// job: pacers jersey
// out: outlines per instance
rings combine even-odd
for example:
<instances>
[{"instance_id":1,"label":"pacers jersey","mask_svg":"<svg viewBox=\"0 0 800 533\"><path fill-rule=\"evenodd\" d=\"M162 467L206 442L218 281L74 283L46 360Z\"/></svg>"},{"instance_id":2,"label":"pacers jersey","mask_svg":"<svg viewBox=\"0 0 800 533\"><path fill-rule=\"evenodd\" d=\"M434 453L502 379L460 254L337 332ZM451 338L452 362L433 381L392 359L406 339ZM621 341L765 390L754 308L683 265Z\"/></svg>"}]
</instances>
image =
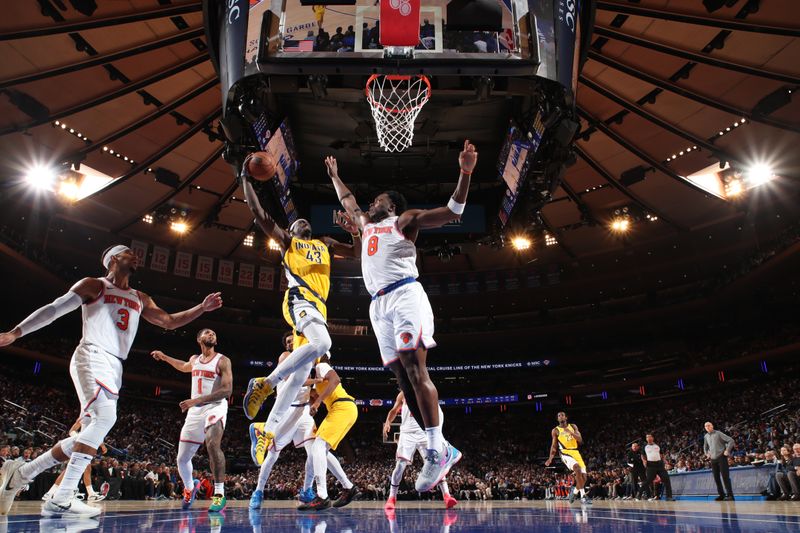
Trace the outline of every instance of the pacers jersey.
<instances>
[{"instance_id":1,"label":"pacers jersey","mask_svg":"<svg viewBox=\"0 0 800 533\"><path fill-rule=\"evenodd\" d=\"M370 295L374 296L382 289L405 278L417 278L419 274L416 263L416 246L397 227L398 216L393 216L376 223L370 223L364 226L361 258L364 283Z\"/></svg>"},{"instance_id":2,"label":"pacers jersey","mask_svg":"<svg viewBox=\"0 0 800 533\"><path fill-rule=\"evenodd\" d=\"M331 258L328 248L322 241L315 239L307 240L292 238L290 245L283 257L283 264L288 283L287 299L290 293L297 294L303 299L311 301L321 307L320 311L325 315L324 309L330 287Z\"/></svg>"},{"instance_id":3,"label":"pacers jersey","mask_svg":"<svg viewBox=\"0 0 800 533\"><path fill-rule=\"evenodd\" d=\"M354 398L348 394L340 383L339 383L328 397L324 401L326 408L330 411L334 403L338 400L354 400ZM323 379L332 368L328 363L318 363L315 368L315 373L318 378ZM322 395L329 385L329 381L325 380L315 386L318 395Z\"/></svg>"},{"instance_id":4,"label":"pacers jersey","mask_svg":"<svg viewBox=\"0 0 800 533\"><path fill-rule=\"evenodd\" d=\"M191 397L192 399L211 394L215 385L217 384L220 378L219 368L218 368L222 355L218 353L207 362L202 362L202 355L195 355L190 360L192 367L192 386Z\"/></svg>"},{"instance_id":5,"label":"pacers jersey","mask_svg":"<svg viewBox=\"0 0 800 533\"><path fill-rule=\"evenodd\" d=\"M567 429L557 425L555 429L558 431L558 443L560 451L569 450L578 450L578 443L570 433L565 430ZM574 428L571 424L567 424L569 429L574 432Z\"/></svg>"},{"instance_id":6,"label":"pacers jersey","mask_svg":"<svg viewBox=\"0 0 800 533\"><path fill-rule=\"evenodd\" d=\"M98 349L122 360L126 359L136 334L142 309L142 301L137 290L131 289L121 289L115 286L107 278L99 278L103 285L103 289L98 298L82 305L83 334L80 344L89 347Z\"/></svg>"}]
</instances>

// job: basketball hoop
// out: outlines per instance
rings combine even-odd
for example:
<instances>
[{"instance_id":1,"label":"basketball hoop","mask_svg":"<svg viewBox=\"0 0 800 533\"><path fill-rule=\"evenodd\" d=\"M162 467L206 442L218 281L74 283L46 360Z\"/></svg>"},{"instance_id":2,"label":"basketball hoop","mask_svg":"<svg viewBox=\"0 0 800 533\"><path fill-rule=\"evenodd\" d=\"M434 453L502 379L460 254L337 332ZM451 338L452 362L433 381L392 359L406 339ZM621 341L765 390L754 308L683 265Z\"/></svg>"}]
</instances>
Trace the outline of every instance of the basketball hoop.
<instances>
[{"instance_id":1,"label":"basketball hoop","mask_svg":"<svg viewBox=\"0 0 800 533\"><path fill-rule=\"evenodd\" d=\"M414 122L422 108L429 99L431 94L431 87L428 78L423 75L371 75L367 82L365 91L376 127L379 145L389 152L399 152L411 146L414 132Z\"/></svg>"}]
</instances>

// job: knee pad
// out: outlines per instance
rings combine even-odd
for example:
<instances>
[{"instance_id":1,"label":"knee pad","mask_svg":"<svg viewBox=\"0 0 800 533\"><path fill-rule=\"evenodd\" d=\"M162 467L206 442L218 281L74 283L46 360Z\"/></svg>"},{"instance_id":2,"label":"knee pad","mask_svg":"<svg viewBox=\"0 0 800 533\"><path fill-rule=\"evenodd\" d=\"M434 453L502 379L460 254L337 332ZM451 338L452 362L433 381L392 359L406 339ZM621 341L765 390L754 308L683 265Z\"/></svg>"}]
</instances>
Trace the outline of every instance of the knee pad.
<instances>
[{"instance_id":1,"label":"knee pad","mask_svg":"<svg viewBox=\"0 0 800 533\"><path fill-rule=\"evenodd\" d=\"M89 424L85 426L77 438L77 442L81 443L96 449L98 448L113 427L117 419L116 406L116 401L107 400L97 405L93 405L90 410L91 420Z\"/></svg>"}]
</instances>

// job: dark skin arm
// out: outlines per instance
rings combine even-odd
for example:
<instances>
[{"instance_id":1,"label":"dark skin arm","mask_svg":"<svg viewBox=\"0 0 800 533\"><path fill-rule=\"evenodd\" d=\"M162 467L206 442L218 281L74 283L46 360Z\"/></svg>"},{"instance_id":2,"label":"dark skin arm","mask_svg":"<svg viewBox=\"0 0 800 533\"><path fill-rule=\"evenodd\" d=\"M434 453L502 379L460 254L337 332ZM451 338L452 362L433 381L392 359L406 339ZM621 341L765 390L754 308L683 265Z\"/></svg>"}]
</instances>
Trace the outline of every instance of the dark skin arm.
<instances>
[{"instance_id":1,"label":"dark skin arm","mask_svg":"<svg viewBox=\"0 0 800 533\"><path fill-rule=\"evenodd\" d=\"M247 203L254 217L256 223L266 235L275 239L284 250L288 249L291 244L291 237L287 231L280 227L261 205L252 184L244 174L242 177L242 185Z\"/></svg>"},{"instance_id":2,"label":"dark skin arm","mask_svg":"<svg viewBox=\"0 0 800 533\"><path fill-rule=\"evenodd\" d=\"M177 370L181 372L187 373L192 371L192 366L191 361L184 361L177 359L173 358L158 350L154 350L151 355L155 360L159 361L163 361L167 363Z\"/></svg>"},{"instance_id":3,"label":"dark skin arm","mask_svg":"<svg viewBox=\"0 0 800 533\"><path fill-rule=\"evenodd\" d=\"M353 244L344 244L330 237L323 237L323 241L331 250L335 254L344 257L349 257L356 258L360 256L361 250L361 240L358 226L353 221L346 213L339 211L334 213L334 222L350 234L353 240Z\"/></svg>"},{"instance_id":4,"label":"dark skin arm","mask_svg":"<svg viewBox=\"0 0 800 533\"><path fill-rule=\"evenodd\" d=\"M383 426L383 436L384 440L388 437L388 433L391 428L391 424L400 412L402 408L404 401L404 397L401 391L396 398L395 403L389 412Z\"/></svg>"},{"instance_id":5,"label":"dark skin arm","mask_svg":"<svg viewBox=\"0 0 800 533\"><path fill-rule=\"evenodd\" d=\"M143 303L143 308L141 313L141 317L150 323L161 327L168 330L176 329L185 325L193 321L204 313L219 309L222 305L221 292L212 293L206 296L202 303L183 311L175 313L169 313L157 306L151 297L140 291L140 297Z\"/></svg>"},{"instance_id":6,"label":"dark skin arm","mask_svg":"<svg viewBox=\"0 0 800 533\"><path fill-rule=\"evenodd\" d=\"M558 431L554 428L551 433L552 437L552 440L549 457L545 463L545 466L550 466L558 450Z\"/></svg>"},{"instance_id":7,"label":"dark skin arm","mask_svg":"<svg viewBox=\"0 0 800 533\"><path fill-rule=\"evenodd\" d=\"M182 401L179 405L183 412L194 406L213 402L230 397L232 390L232 366L229 358L224 356L220 358L219 368L220 374L220 380L210 394L193 399L189 399Z\"/></svg>"},{"instance_id":8,"label":"dark skin arm","mask_svg":"<svg viewBox=\"0 0 800 533\"><path fill-rule=\"evenodd\" d=\"M565 429L579 444L583 444L582 437L576 425L574 424L568 424Z\"/></svg>"},{"instance_id":9,"label":"dark skin arm","mask_svg":"<svg viewBox=\"0 0 800 533\"><path fill-rule=\"evenodd\" d=\"M321 379L328 382L326 389L320 394L317 397L312 404L309 409L311 416L314 416L317 412L320 406L325 400L341 382L341 380L335 370L331 369Z\"/></svg>"}]
</instances>

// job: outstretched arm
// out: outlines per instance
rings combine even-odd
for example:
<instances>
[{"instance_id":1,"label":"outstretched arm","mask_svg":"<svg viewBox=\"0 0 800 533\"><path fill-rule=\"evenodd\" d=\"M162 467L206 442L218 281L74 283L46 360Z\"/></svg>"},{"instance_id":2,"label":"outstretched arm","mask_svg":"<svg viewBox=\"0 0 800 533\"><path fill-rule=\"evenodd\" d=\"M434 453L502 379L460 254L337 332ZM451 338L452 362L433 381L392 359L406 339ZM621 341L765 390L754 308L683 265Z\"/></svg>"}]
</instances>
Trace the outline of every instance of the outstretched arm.
<instances>
[{"instance_id":1,"label":"outstretched arm","mask_svg":"<svg viewBox=\"0 0 800 533\"><path fill-rule=\"evenodd\" d=\"M322 393L318 395L317 399L311 404L309 411L312 416L314 416L325 399L327 399L341 382L341 379L334 369L330 368L322 378L323 381L327 381L328 385Z\"/></svg>"},{"instance_id":2,"label":"outstretched arm","mask_svg":"<svg viewBox=\"0 0 800 533\"><path fill-rule=\"evenodd\" d=\"M191 361L184 361L170 357L161 351L155 349L150 355L157 361L163 361L167 363L177 370L181 372L187 373L192 371L192 365Z\"/></svg>"},{"instance_id":3,"label":"outstretched arm","mask_svg":"<svg viewBox=\"0 0 800 533\"><path fill-rule=\"evenodd\" d=\"M266 235L275 239L281 246L284 250L288 249L291 243L291 237L285 230L278 226L274 219L264 210L250 181L243 171L242 178L242 184L247 204L253 215L256 223Z\"/></svg>"},{"instance_id":4,"label":"outstretched arm","mask_svg":"<svg viewBox=\"0 0 800 533\"><path fill-rule=\"evenodd\" d=\"M0 347L9 345L19 338L47 326L62 316L80 307L82 303L93 300L99 296L103 288L102 282L95 278L85 278L71 287L69 291L52 302L36 310L11 330L0 334Z\"/></svg>"},{"instance_id":5,"label":"outstretched arm","mask_svg":"<svg viewBox=\"0 0 800 533\"><path fill-rule=\"evenodd\" d=\"M338 164L334 156L327 156L325 162L328 174L332 181L338 198L341 204L349 216L357 225L361 230L369 221L368 216L361 210L353 194L338 176Z\"/></svg>"},{"instance_id":6,"label":"outstretched arm","mask_svg":"<svg viewBox=\"0 0 800 533\"><path fill-rule=\"evenodd\" d=\"M181 327L191 322L200 316L205 312L209 312L217 309L222 306L221 292L212 293L206 296L202 303L183 311L171 314L157 306L151 297L144 293L139 293L144 305L141 316L148 322L166 329L171 330Z\"/></svg>"},{"instance_id":7,"label":"outstretched arm","mask_svg":"<svg viewBox=\"0 0 800 533\"><path fill-rule=\"evenodd\" d=\"M550 466L554 457L558 450L558 431L554 429L552 432L552 440L549 457L545 463L546 466Z\"/></svg>"},{"instance_id":8,"label":"outstretched arm","mask_svg":"<svg viewBox=\"0 0 800 533\"><path fill-rule=\"evenodd\" d=\"M222 399L229 398L232 392L232 366L229 358L225 357L221 357L219 364L220 376L220 381L210 394L205 395L192 399L184 400L179 404L182 411L186 411L191 407L197 405L201 405L214 402Z\"/></svg>"}]
</instances>

